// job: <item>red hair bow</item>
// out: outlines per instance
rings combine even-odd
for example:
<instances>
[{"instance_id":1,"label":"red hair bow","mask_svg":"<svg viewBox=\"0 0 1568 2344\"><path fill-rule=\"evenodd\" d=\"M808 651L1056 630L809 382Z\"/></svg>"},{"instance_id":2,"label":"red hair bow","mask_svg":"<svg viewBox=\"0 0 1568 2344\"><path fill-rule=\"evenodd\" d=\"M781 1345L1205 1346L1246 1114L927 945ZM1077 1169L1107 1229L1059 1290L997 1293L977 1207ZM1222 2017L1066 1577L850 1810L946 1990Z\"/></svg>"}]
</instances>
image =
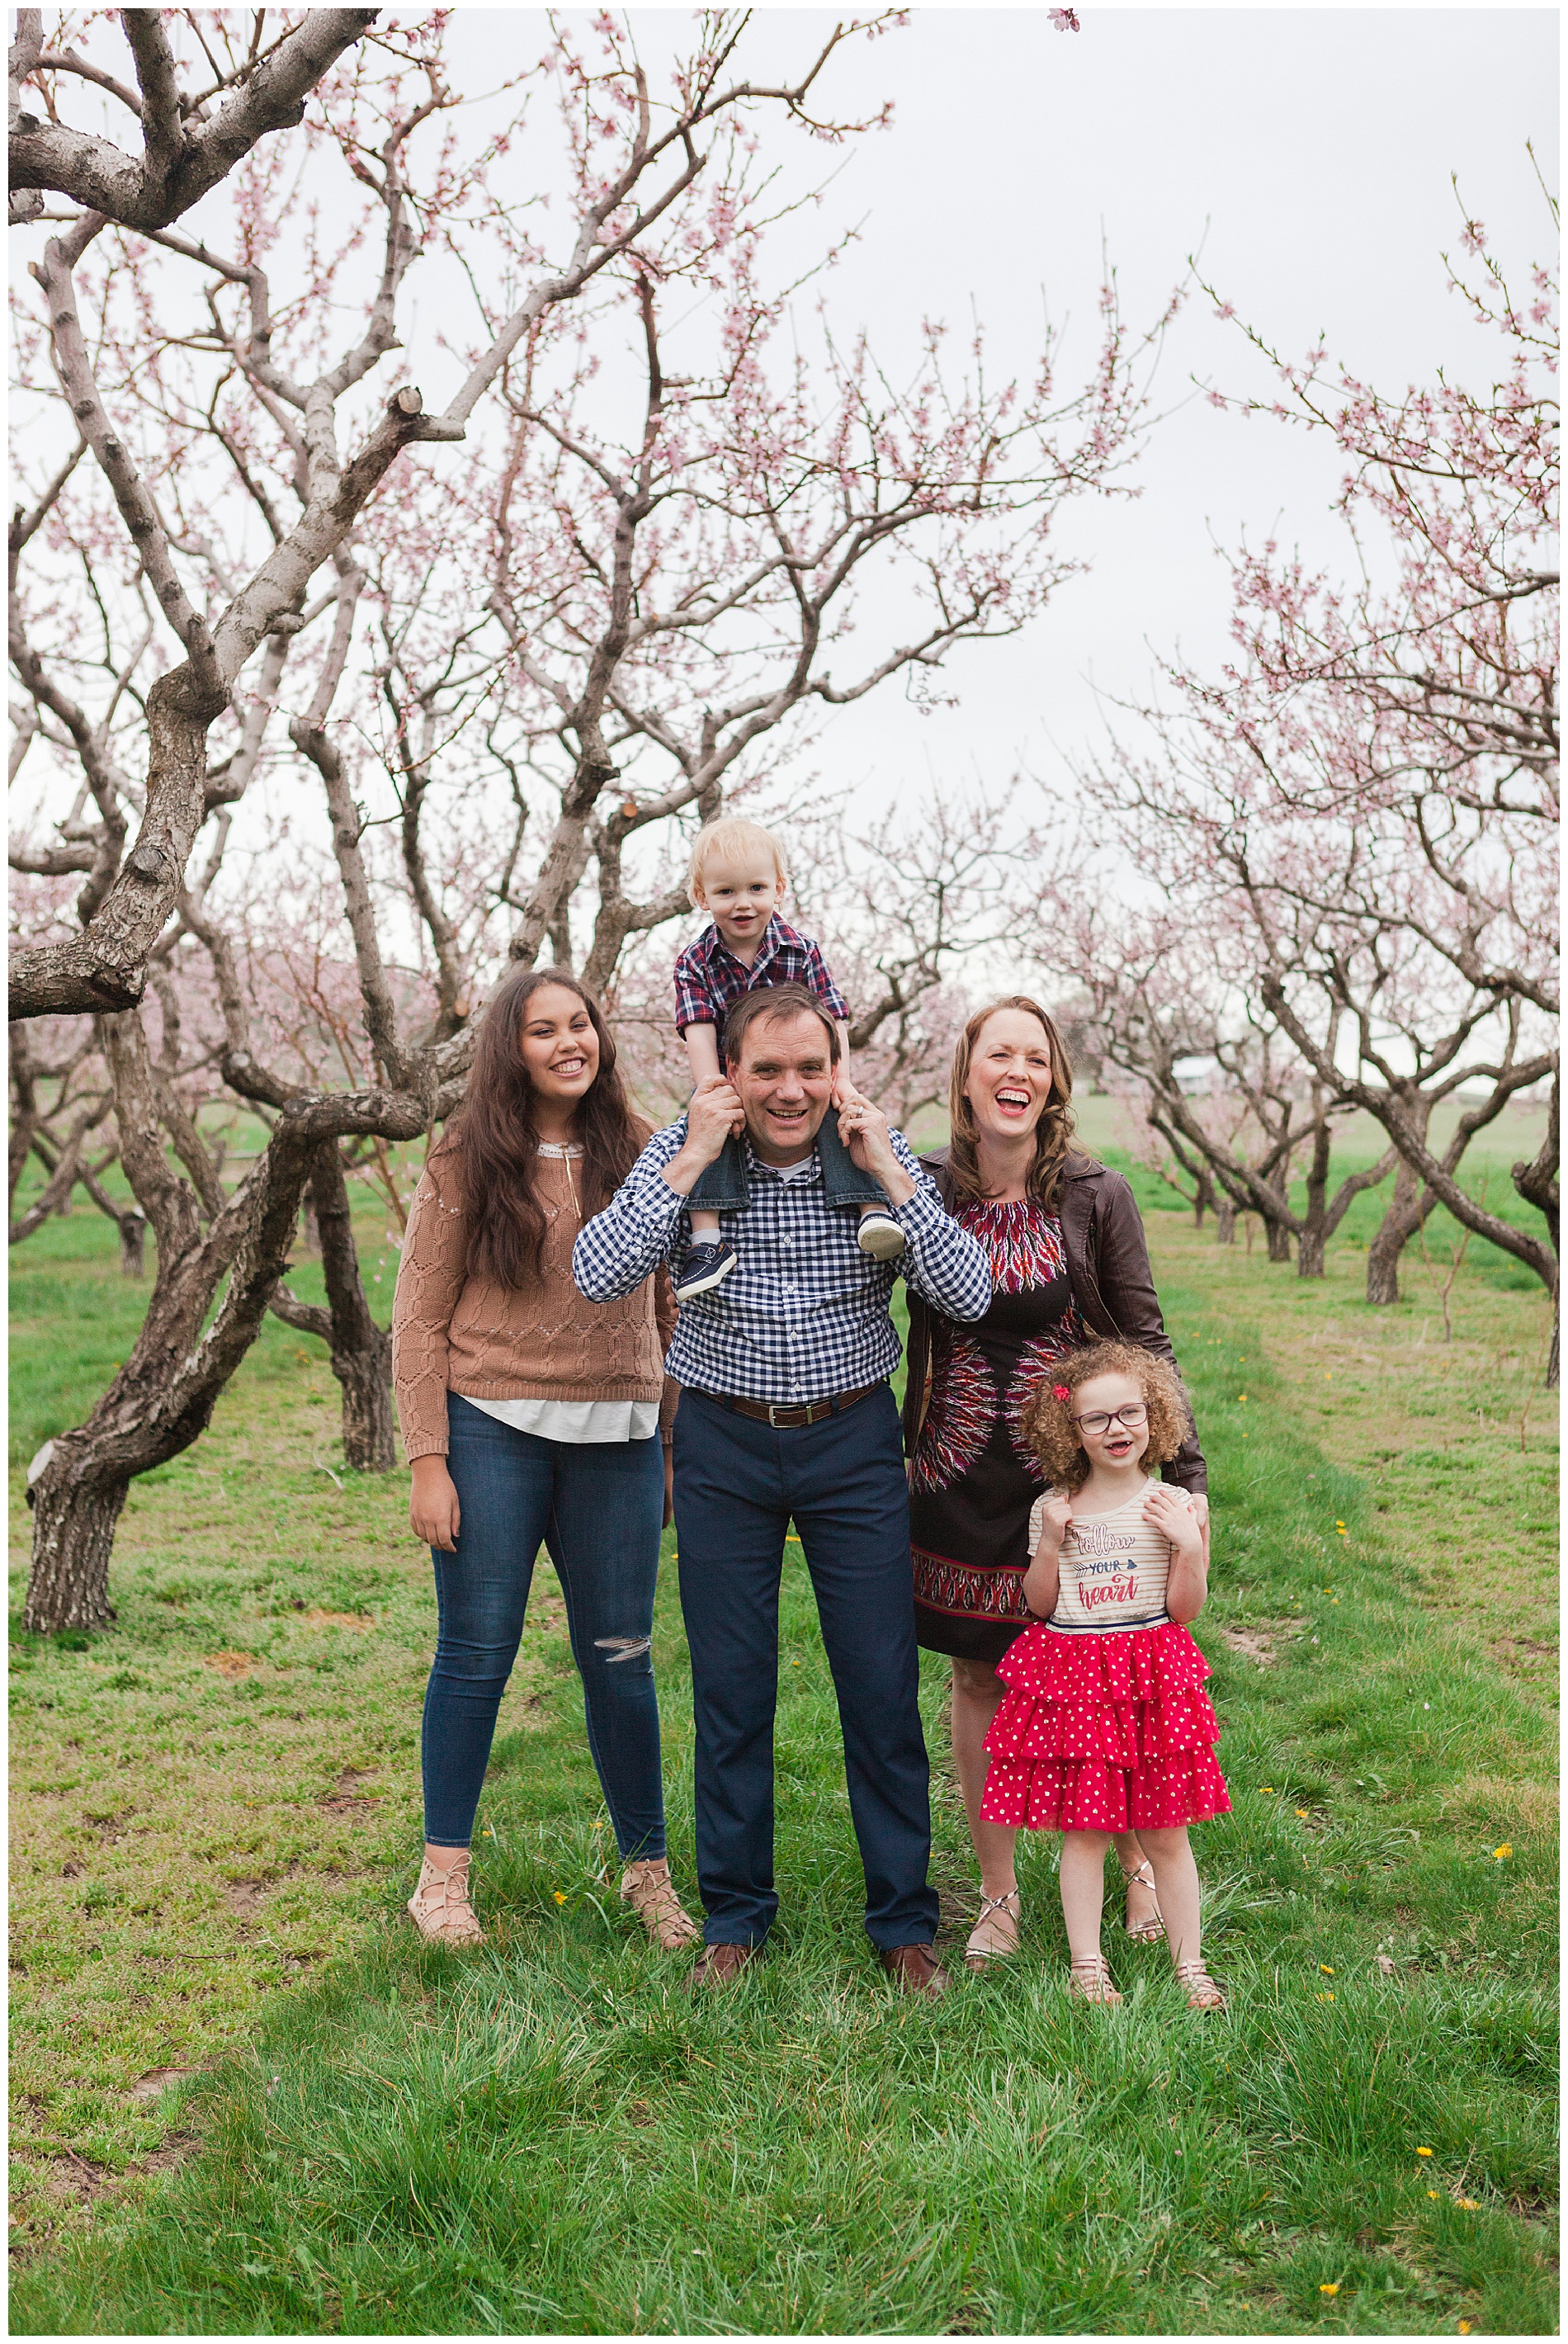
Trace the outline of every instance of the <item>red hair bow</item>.
<instances>
[{"instance_id":1,"label":"red hair bow","mask_svg":"<svg viewBox=\"0 0 1568 2344\"><path fill-rule=\"evenodd\" d=\"M1071 1395L1070 1388L1060 1382L1052 1386L1052 1396L1059 1402L1065 1403L1070 1400Z\"/></svg>"}]
</instances>

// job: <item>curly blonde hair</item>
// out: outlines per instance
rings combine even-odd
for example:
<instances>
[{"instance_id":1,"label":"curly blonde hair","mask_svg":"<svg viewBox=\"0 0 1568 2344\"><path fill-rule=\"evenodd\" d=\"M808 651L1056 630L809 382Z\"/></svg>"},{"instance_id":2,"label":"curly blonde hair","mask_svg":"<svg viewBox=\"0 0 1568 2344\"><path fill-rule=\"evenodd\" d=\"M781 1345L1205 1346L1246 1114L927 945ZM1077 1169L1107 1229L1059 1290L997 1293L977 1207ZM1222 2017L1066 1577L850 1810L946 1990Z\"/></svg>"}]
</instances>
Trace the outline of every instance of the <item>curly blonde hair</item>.
<instances>
[{"instance_id":1,"label":"curly blonde hair","mask_svg":"<svg viewBox=\"0 0 1568 2344\"><path fill-rule=\"evenodd\" d=\"M1182 1384L1172 1365L1147 1350L1115 1340L1103 1340L1056 1362L1022 1416L1022 1436L1053 1487L1069 1495L1084 1486L1091 1468L1071 1418L1077 1389L1098 1377L1114 1372L1137 1382L1148 1409L1148 1443L1141 1461L1148 1469L1175 1459L1188 1436L1190 1419Z\"/></svg>"}]
</instances>

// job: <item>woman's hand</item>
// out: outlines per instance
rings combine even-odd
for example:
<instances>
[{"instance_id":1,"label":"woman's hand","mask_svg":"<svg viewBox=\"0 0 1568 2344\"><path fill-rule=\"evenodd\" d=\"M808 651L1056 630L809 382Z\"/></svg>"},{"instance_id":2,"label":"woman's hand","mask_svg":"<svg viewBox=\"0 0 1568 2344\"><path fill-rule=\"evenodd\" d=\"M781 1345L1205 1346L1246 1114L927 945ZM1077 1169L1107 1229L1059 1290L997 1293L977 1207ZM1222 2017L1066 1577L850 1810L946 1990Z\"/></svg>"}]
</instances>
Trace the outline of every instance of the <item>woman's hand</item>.
<instances>
[{"instance_id":1,"label":"woman's hand","mask_svg":"<svg viewBox=\"0 0 1568 2344\"><path fill-rule=\"evenodd\" d=\"M673 1520L673 1446L666 1444L663 1449L663 1528L670 1527Z\"/></svg>"},{"instance_id":2,"label":"woman's hand","mask_svg":"<svg viewBox=\"0 0 1568 2344\"><path fill-rule=\"evenodd\" d=\"M410 1517L413 1533L420 1542L443 1551L454 1552L460 1524L460 1510L458 1494L443 1456L429 1454L413 1461Z\"/></svg>"}]
</instances>

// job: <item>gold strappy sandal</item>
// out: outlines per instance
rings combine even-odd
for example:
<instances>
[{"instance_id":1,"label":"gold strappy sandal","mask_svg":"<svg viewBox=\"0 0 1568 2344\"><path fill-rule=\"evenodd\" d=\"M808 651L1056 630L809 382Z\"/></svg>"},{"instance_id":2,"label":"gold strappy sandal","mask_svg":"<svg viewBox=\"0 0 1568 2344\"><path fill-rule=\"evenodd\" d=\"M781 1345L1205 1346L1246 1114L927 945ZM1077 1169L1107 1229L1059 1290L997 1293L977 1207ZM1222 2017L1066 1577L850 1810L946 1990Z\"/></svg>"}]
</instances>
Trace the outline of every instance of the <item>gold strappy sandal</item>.
<instances>
[{"instance_id":1,"label":"gold strappy sandal","mask_svg":"<svg viewBox=\"0 0 1568 2344\"><path fill-rule=\"evenodd\" d=\"M1019 1951L1018 1927L1021 1921L1021 1897L1016 1885L998 1898L991 1898L982 1894L979 1911L966 1946L966 1965L976 1973L983 1972L992 1962L1014 1958ZM976 1938L992 1915L999 1915L1013 1927L1013 1943L1009 1945L976 1945Z\"/></svg>"},{"instance_id":2,"label":"gold strappy sandal","mask_svg":"<svg viewBox=\"0 0 1568 2344\"><path fill-rule=\"evenodd\" d=\"M654 1942L666 1951L676 1951L701 1941L701 1933L683 1905L663 1859L642 1859L625 1866L620 1888L621 1900L630 1904Z\"/></svg>"},{"instance_id":3,"label":"gold strappy sandal","mask_svg":"<svg viewBox=\"0 0 1568 2344\"><path fill-rule=\"evenodd\" d=\"M1157 1903L1152 1914L1135 1925L1130 1922L1124 1922L1125 1933L1134 1943L1144 1944L1158 1942L1166 1935L1165 1925ZM1131 1871L1122 1868L1129 1896L1133 1884L1155 1891L1155 1881L1152 1867L1146 1858L1139 1865Z\"/></svg>"},{"instance_id":4,"label":"gold strappy sandal","mask_svg":"<svg viewBox=\"0 0 1568 2344\"><path fill-rule=\"evenodd\" d=\"M1069 1995L1096 2005L1119 2006L1124 1999L1113 1984L1108 1965L1102 1954L1071 1961L1067 1984Z\"/></svg>"},{"instance_id":5,"label":"gold strappy sandal","mask_svg":"<svg viewBox=\"0 0 1568 2344\"><path fill-rule=\"evenodd\" d=\"M1189 2008L1200 2012L1223 2012L1229 2007L1224 1993L1209 1974L1201 1959L1180 1962L1174 1966L1178 1985L1185 1991Z\"/></svg>"}]
</instances>

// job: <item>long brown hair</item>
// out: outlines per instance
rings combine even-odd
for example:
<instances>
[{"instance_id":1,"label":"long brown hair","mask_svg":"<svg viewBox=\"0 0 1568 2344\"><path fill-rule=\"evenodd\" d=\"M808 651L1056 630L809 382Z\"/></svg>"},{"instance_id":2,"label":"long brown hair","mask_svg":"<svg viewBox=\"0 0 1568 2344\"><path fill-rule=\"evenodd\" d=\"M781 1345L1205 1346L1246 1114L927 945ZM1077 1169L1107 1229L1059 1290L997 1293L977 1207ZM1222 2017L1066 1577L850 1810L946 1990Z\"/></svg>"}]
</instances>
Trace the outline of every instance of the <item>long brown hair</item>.
<instances>
[{"instance_id":1,"label":"long brown hair","mask_svg":"<svg viewBox=\"0 0 1568 2344\"><path fill-rule=\"evenodd\" d=\"M956 1049L950 1081L950 1114L949 1167L960 1202L980 1201L986 1194L977 1165L977 1126L966 1090L976 1045L985 1025L1000 1010L1022 1011L1039 1022L1046 1034L1051 1067L1051 1091L1037 1127L1037 1154L1027 1181L1029 1192L1046 1207L1053 1206L1067 1158L1082 1153L1072 1145L1076 1121L1070 1106L1073 1072L1066 1045L1047 1012L1029 996L1009 995L992 1001L969 1018Z\"/></svg>"},{"instance_id":2,"label":"long brown hair","mask_svg":"<svg viewBox=\"0 0 1568 2344\"><path fill-rule=\"evenodd\" d=\"M651 1128L632 1111L616 1065L616 1046L596 1001L569 972L559 968L514 969L500 984L482 1017L463 1108L440 1143L458 1155L468 1196L470 1230L468 1271L516 1289L539 1282L548 1224L537 1193L538 1139L531 1115L532 1086L521 1046L531 996L547 985L562 987L582 1001L599 1042L598 1074L577 1108L585 1216L601 1210L630 1171Z\"/></svg>"}]
</instances>

